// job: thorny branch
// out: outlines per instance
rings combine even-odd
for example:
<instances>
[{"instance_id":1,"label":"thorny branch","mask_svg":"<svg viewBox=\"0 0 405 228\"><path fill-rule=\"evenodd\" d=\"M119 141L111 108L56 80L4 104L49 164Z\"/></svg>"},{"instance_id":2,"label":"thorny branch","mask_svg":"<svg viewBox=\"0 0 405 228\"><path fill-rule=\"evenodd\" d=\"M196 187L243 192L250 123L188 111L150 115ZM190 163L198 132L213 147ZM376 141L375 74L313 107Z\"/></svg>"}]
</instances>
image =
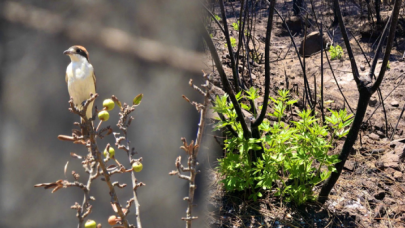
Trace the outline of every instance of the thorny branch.
<instances>
[{"instance_id":1,"label":"thorny branch","mask_svg":"<svg viewBox=\"0 0 405 228\"><path fill-rule=\"evenodd\" d=\"M130 149L130 142L127 138L127 130L131 123L134 117L128 115L135 110L136 105L130 106L124 103L125 104L121 106L119 115L120 117L117 125L123 133L124 137L119 137L119 133L113 133L116 141L115 145L116 145L118 149L122 149L126 152L131 165L136 162L141 162L143 158L135 159L131 158L135 153L134 148ZM140 228L142 227L140 217L140 205L138 200L136 191L138 187L144 186L145 184L141 182L138 183L137 179L136 179L134 171L131 172L131 177L133 189L133 196L128 203L127 209L129 210L130 205L134 202L135 212L137 223L137 227ZM114 96L111 98L115 101L119 100ZM120 144L123 140L125 144Z\"/></svg>"},{"instance_id":2,"label":"thorny branch","mask_svg":"<svg viewBox=\"0 0 405 228\"><path fill-rule=\"evenodd\" d=\"M109 188L111 197L111 204L114 210L119 216L116 221L126 228L135 226L128 223L126 216L129 212L129 208L135 201L135 205L137 220L137 227L141 227L139 215L139 204L135 192L138 187L145 185L141 182L137 184L132 169L127 169L122 165L113 157L112 158L119 166L111 165L107 167L105 163L110 159L108 152L106 160L102 159L101 154L96 142L97 137L102 138L112 133L112 129L108 126L99 130L101 123L94 129L93 121L97 112L97 108L91 119L86 118L86 111L90 103L94 101L98 96L98 94L91 94L90 98L83 103L83 108L79 109L74 106L72 97L69 102L70 106L69 111L80 116L84 121L81 123L73 123L80 127L81 131L74 129L72 135L73 136L61 135L58 136L59 140L70 141L77 144L81 144L86 146L89 152L82 163L85 171L90 174L86 185L77 181L80 175L74 171L71 173L76 181L70 182L67 180L61 180L51 183L43 183L35 185L35 187L44 187L45 189L52 188L52 193L62 188L73 187L80 187L84 192L84 199L81 206L77 202L71 208L77 210L77 216L79 220L78 228L83 227L84 220L91 212L92 206L88 201L95 198L89 195L91 184L93 180L102 175L103 179L107 184ZM117 145L119 149L123 149L128 153L131 163L142 160L142 158L138 159L132 159L133 151L129 154L129 141L127 137L126 131L133 118L127 116L134 110L136 105L128 106L127 104L121 105L121 103L117 98L113 96L113 101L120 106L120 118L117 125L124 133L125 137L117 137L118 133L114 133ZM110 176L117 173L132 172L132 177L133 183L134 197L129 200L125 208L121 206L114 187L123 188L127 185L111 181ZM71 152L72 158L81 159L83 157ZM119 144L123 139L127 142L126 146ZM108 143L106 150L111 146ZM90 134L81 134L87 132Z\"/></svg>"},{"instance_id":3,"label":"thorny branch","mask_svg":"<svg viewBox=\"0 0 405 228\"><path fill-rule=\"evenodd\" d=\"M187 167L184 167L181 163L181 155L176 160L175 165L177 170L171 171L168 175L178 175L179 178L189 181L189 195L183 199L188 202L188 207L186 212L186 216L181 219L186 221L186 227L191 228L192 220L197 219L197 216L192 216L194 194L197 187L195 181L196 175L200 172L197 169L198 164L197 159L199 149L201 144L204 128L204 124L206 114L208 110L210 99L210 84L208 79L208 75L204 74L204 78L206 78L206 82L200 87L204 88L202 89L195 85L194 86L191 79L189 85L193 87L197 91L204 96L204 100L203 104L195 102L191 102L188 98L183 95L183 98L195 107L200 114L200 120L198 126L197 136L194 144L194 139L188 144L185 138L181 138L183 144L180 148L184 150L187 153L188 157ZM185 172L189 172L191 174L187 175L181 174Z\"/></svg>"}]
</instances>

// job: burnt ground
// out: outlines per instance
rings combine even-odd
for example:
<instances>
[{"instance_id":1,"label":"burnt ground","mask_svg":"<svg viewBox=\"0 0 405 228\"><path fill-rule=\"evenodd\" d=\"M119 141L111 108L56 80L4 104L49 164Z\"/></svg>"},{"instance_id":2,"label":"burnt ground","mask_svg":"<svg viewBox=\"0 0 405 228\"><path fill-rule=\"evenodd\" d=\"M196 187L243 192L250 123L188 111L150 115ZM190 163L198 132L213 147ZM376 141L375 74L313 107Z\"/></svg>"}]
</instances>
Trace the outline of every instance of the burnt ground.
<instances>
[{"instance_id":1,"label":"burnt ground","mask_svg":"<svg viewBox=\"0 0 405 228\"><path fill-rule=\"evenodd\" d=\"M325 205L308 204L300 207L284 202L268 193L267 196L255 202L247 199L244 193L229 193L222 190L222 186L217 184L219 178L217 173L213 172L212 201L210 211L213 215L210 222L213 227L405 227L405 174L404 167L405 133L405 117L401 118L396 132L390 139L405 102L404 96L405 92L404 72L405 64L402 58L405 48L405 41L400 23L390 59L390 66L380 87L386 112L384 112L376 92L371 99L360 134L351 154L346 162L344 170ZM334 80L325 55L323 60L324 88L324 100L329 102L324 107L336 110L346 108L350 111L337 87L340 86L351 108L355 113L358 98L358 94L345 46L338 26L327 29L333 18L333 11L319 1L314 1L318 18L323 18L323 23L331 36L334 45L339 44L344 50L343 59L330 61L338 84ZM275 14L273 21L270 55L271 78L271 96L275 96L278 89L285 88L299 90L292 95L302 103L303 93L303 73L298 58L286 29L282 25L281 19ZM367 8L352 1L346 1L341 7L345 23L348 29L359 42L367 57L371 62L376 46L376 35L378 31L373 30L367 18ZM255 47L259 53L257 61L249 66L252 73L253 86L260 89L260 95L264 95L264 40L267 21L267 6L263 4L264 8L255 8L256 16L254 26ZM225 38L214 22L212 22L210 31L226 72L231 82L232 73ZM312 92L316 88L319 95L321 72L321 53L305 58L306 70ZM370 67L354 38L350 36L350 40L361 75L366 76ZM237 22L240 2L226 3L227 18L231 35L238 40L237 32L233 30L231 23ZM288 15L292 13L292 0L277 3L276 7L293 27L295 18ZM207 51L207 71L212 73L220 86L219 77L215 70L209 53ZM305 30L298 27L294 29L294 40L298 47L303 39ZM314 18L309 14L309 24L313 24L306 32L317 31ZM243 80L250 86L250 78L247 73L249 69L245 66ZM344 141L340 141L330 154L339 153ZM382 17L386 18L391 8L387 6L382 6ZM379 59L375 74L378 75L382 60ZM215 6L214 14L220 15L219 7ZM401 9L400 18L404 18L405 12ZM387 116L388 131L385 124L385 115ZM309 0L306 9L310 12ZM242 61L239 67L242 71ZM263 54L263 60L259 58Z\"/></svg>"}]
</instances>

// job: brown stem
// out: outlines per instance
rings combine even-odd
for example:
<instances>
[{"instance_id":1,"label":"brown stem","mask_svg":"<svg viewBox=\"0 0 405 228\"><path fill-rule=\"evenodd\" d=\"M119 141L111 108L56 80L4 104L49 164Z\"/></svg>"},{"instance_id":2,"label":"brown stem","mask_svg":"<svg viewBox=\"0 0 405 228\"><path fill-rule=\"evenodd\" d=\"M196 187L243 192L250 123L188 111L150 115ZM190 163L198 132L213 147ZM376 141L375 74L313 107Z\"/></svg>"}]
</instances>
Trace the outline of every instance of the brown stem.
<instances>
[{"instance_id":1,"label":"brown stem","mask_svg":"<svg viewBox=\"0 0 405 228\"><path fill-rule=\"evenodd\" d=\"M98 149L95 139L96 134L92 129L90 137L90 141L91 145L90 144L91 151L94 157L99 164L101 169L104 172L102 173L109 188L111 197L112 197L113 203L116 205L118 214L121 218L121 220L125 228L128 228L129 226L128 222L124 213L123 212L113 185L110 179L110 176L106 168L100 152Z\"/></svg>"},{"instance_id":2,"label":"brown stem","mask_svg":"<svg viewBox=\"0 0 405 228\"><path fill-rule=\"evenodd\" d=\"M80 211L80 213L78 212L77 216L79 220L78 228L82 228L85 216L84 216L88 209L90 205L88 202L90 196L89 194L92 181L94 178L93 179L94 171L97 175L97 170L95 166L96 163L94 163L91 168L89 176L85 189L83 189L84 193L84 197L82 205Z\"/></svg>"},{"instance_id":3,"label":"brown stem","mask_svg":"<svg viewBox=\"0 0 405 228\"><path fill-rule=\"evenodd\" d=\"M122 114L118 123L119 128L123 132L124 136L125 137L118 137L119 133L114 133L114 136L116 140L116 144L121 146L119 146L119 148L125 151L126 151L129 161L132 165L134 161L132 158L133 153L130 149L130 142L127 135L127 130L130 125L133 118L131 117L128 118L129 114L135 110L135 106L132 106L124 105L124 107L122 108L120 113ZM137 193L136 191L138 187L144 185L142 182L138 184L135 175L134 171L131 171L131 178L133 193L133 198L132 198L134 202L135 213L137 224L137 228L142 228L142 226L140 216L140 205L137 197ZM119 144L123 139L126 143L126 145Z\"/></svg>"}]
</instances>

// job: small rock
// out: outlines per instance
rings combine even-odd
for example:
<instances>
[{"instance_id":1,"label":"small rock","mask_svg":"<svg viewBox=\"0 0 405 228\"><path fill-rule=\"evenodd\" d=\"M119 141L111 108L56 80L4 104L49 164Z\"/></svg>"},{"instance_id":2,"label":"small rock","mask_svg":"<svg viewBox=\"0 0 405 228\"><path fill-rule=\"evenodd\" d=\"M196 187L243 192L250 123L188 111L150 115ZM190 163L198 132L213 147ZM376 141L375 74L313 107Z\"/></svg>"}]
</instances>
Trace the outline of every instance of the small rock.
<instances>
[{"instance_id":1,"label":"small rock","mask_svg":"<svg viewBox=\"0 0 405 228\"><path fill-rule=\"evenodd\" d=\"M396 146L394 150L395 154L399 155L401 159L402 158L405 157L405 144L400 144Z\"/></svg>"},{"instance_id":2,"label":"small rock","mask_svg":"<svg viewBox=\"0 0 405 228\"><path fill-rule=\"evenodd\" d=\"M381 137L385 137L385 134L381 131L376 131L377 135L379 135Z\"/></svg>"},{"instance_id":3,"label":"small rock","mask_svg":"<svg viewBox=\"0 0 405 228\"><path fill-rule=\"evenodd\" d=\"M366 70L365 69L365 66L364 65L360 65L361 72L362 71Z\"/></svg>"},{"instance_id":4,"label":"small rock","mask_svg":"<svg viewBox=\"0 0 405 228\"><path fill-rule=\"evenodd\" d=\"M366 180L361 183L365 186L363 187L373 188L375 186L375 182L368 180Z\"/></svg>"},{"instance_id":5,"label":"small rock","mask_svg":"<svg viewBox=\"0 0 405 228\"><path fill-rule=\"evenodd\" d=\"M399 102L395 100L394 100L390 103L391 105L391 106L395 107L399 107Z\"/></svg>"},{"instance_id":6,"label":"small rock","mask_svg":"<svg viewBox=\"0 0 405 228\"><path fill-rule=\"evenodd\" d=\"M252 80L255 80L257 78L256 75L252 74L251 75Z\"/></svg>"},{"instance_id":7,"label":"small rock","mask_svg":"<svg viewBox=\"0 0 405 228\"><path fill-rule=\"evenodd\" d=\"M397 188L392 188L390 194L395 197L402 197L402 193L397 190L395 189Z\"/></svg>"},{"instance_id":8,"label":"small rock","mask_svg":"<svg viewBox=\"0 0 405 228\"><path fill-rule=\"evenodd\" d=\"M355 162L353 161L349 161L351 160L347 161L346 160L344 167L344 168L348 170L353 171L355 166Z\"/></svg>"},{"instance_id":9,"label":"small rock","mask_svg":"<svg viewBox=\"0 0 405 228\"><path fill-rule=\"evenodd\" d=\"M395 139L399 139L400 137L398 135L394 135L393 139L394 138Z\"/></svg>"},{"instance_id":10,"label":"small rock","mask_svg":"<svg viewBox=\"0 0 405 228\"><path fill-rule=\"evenodd\" d=\"M402 139L397 139L390 142L390 147L395 147L401 144L405 144L405 138L400 138Z\"/></svg>"},{"instance_id":11,"label":"small rock","mask_svg":"<svg viewBox=\"0 0 405 228\"><path fill-rule=\"evenodd\" d=\"M393 176L393 175L396 170L395 170L391 168L388 168L384 170L384 173L388 176L390 177Z\"/></svg>"},{"instance_id":12,"label":"small rock","mask_svg":"<svg viewBox=\"0 0 405 228\"><path fill-rule=\"evenodd\" d=\"M399 166L400 154L396 154L394 153L396 152L392 151L386 154L381 157L380 162L382 163L382 167L385 168L390 168L399 169Z\"/></svg>"},{"instance_id":13,"label":"small rock","mask_svg":"<svg viewBox=\"0 0 405 228\"><path fill-rule=\"evenodd\" d=\"M372 133L368 135L371 139L375 140L379 140L380 138L380 136L374 133Z\"/></svg>"},{"instance_id":14,"label":"small rock","mask_svg":"<svg viewBox=\"0 0 405 228\"><path fill-rule=\"evenodd\" d=\"M386 194L384 191L381 191L379 192L374 195L375 199L379 200L383 200Z\"/></svg>"},{"instance_id":15,"label":"small rock","mask_svg":"<svg viewBox=\"0 0 405 228\"><path fill-rule=\"evenodd\" d=\"M395 179L401 179L403 175L402 176L402 172L396 171L395 171L393 175Z\"/></svg>"},{"instance_id":16,"label":"small rock","mask_svg":"<svg viewBox=\"0 0 405 228\"><path fill-rule=\"evenodd\" d=\"M305 45L305 49L304 46L304 39L303 39L299 48L299 52L301 56L309 57L316 53L320 52L322 48L321 44L323 40L323 48L326 48L327 43L331 42L330 37L325 34L321 35L318 31L310 33L306 36Z\"/></svg>"}]
</instances>

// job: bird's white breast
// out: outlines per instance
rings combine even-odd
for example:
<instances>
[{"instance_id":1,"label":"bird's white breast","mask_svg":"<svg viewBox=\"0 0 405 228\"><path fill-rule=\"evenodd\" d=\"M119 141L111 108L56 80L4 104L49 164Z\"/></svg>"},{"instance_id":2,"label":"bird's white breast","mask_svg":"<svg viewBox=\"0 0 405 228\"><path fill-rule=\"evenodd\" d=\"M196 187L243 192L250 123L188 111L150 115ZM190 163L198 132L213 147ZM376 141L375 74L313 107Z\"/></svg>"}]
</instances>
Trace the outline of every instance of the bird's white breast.
<instances>
[{"instance_id":1,"label":"bird's white breast","mask_svg":"<svg viewBox=\"0 0 405 228\"><path fill-rule=\"evenodd\" d=\"M90 97L90 93L95 93L95 86L93 76L94 73L92 65L86 61L70 62L67 68L66 72L67 76L67 81L69 94L73 99L75 105L80 106L82 102Z\"/></svg>"}]
</instances>

